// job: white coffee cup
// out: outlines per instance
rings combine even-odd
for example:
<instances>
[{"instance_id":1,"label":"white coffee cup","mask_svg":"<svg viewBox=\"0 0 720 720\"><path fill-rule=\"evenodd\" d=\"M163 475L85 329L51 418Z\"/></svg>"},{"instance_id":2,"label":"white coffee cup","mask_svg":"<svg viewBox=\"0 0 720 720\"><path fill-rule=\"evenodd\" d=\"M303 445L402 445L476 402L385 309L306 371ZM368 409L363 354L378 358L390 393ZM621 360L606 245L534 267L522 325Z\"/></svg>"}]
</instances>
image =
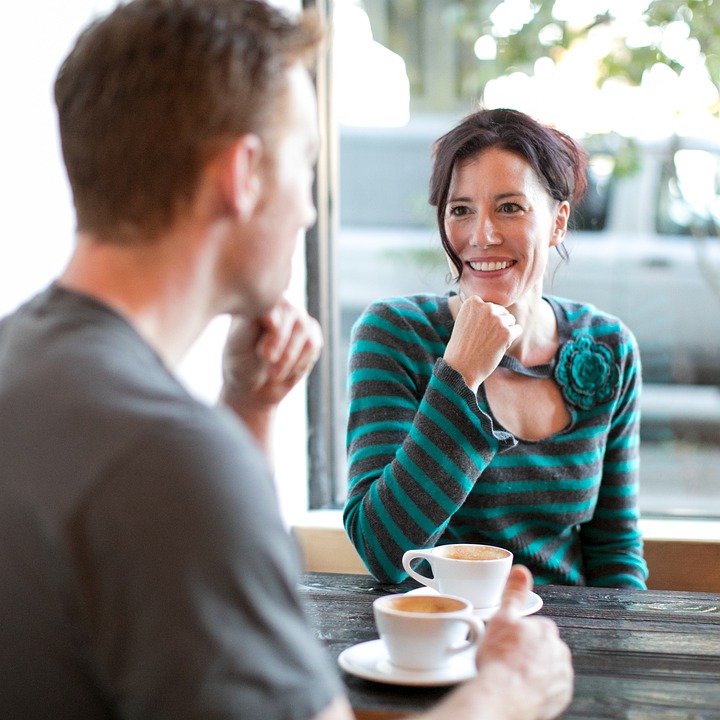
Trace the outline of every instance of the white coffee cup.
<instances>
[{"instance_id":1,"label":"white coffee cup","mask_svg":"<svg viewBox=\"0 0 720 720\"><path fill-rule=\"evenodd\" d=\"M438 670L450 663L455 656L477 646L484 633L484 624L473 615L473 606L466 599L445 595L419 595L397 594L380 597L373 602L373 611L379 635L385 646L391 663L400 668L411 670Z\"/></svg>"},{"instance_id":2,"label":"white coffee cup","mask_svg":"<svg viewBox=\"0 0 720 720\"><path fill-rule=\"evenodd\" d=\"M476 544L450 544L427 549L407 550L403 556L403 567L410 576L419 582L441 593L458 596L469 600L475 608L490 608L498 605L512 565L513 555L510 551L495 546ZM412 568L411 563L417 559L424 559L429 563L434 577L423 576Z\"/></svg>"}]
</instances>

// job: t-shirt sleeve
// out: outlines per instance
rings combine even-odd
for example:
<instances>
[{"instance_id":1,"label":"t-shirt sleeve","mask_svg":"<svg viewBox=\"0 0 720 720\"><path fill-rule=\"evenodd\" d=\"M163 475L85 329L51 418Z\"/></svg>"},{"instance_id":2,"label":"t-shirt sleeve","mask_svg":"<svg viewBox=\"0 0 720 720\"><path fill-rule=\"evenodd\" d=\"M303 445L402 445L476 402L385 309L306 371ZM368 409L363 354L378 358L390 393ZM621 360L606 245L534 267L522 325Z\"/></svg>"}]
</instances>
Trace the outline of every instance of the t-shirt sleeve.
<instances>
[{"instance_id":1,"label":"t-shirt sleeve","mask_svg":"<svg viewBox=\"0 0 720 720\"><path fill-rule=\"evenodd\" d=\"M207 409L184 421L150 432L143 441L121 456L68 524L68 543L78 596L69 604L77 615L78 641L92 660L88 671L111 695L108 701L120 709L122 718L182 719L186 718L307 719L321 711L342 691L339 678L324 649L312 634L295 591L297 576L297 556L279 516L272 480L261 454L242 427L220 412Z\"/></svg>"}]
</instances>

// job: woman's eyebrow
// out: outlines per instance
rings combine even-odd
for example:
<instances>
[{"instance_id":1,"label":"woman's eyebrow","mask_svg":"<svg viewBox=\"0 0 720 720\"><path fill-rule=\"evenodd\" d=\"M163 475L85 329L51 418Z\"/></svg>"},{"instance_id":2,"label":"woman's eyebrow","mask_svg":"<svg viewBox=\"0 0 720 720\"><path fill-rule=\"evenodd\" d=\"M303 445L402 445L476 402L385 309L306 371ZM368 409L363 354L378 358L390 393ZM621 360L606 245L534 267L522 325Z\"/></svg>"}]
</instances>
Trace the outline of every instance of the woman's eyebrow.
<instances>
[{"instance_id":1,"label":"woman's eyebrow","mask_svg":"<svg viewBox=\"0 0 720 720\"><path fill-rule=\"evenodd\" d=\"M510 198L523 198L525 197L524 193L517 191L512 191L508 192L500 193L494 196L493 200L502 200ZM447 203L454 202L472 202L473 198L466 196L452 196L447 199Z\"/></svg>"}]
</instances>

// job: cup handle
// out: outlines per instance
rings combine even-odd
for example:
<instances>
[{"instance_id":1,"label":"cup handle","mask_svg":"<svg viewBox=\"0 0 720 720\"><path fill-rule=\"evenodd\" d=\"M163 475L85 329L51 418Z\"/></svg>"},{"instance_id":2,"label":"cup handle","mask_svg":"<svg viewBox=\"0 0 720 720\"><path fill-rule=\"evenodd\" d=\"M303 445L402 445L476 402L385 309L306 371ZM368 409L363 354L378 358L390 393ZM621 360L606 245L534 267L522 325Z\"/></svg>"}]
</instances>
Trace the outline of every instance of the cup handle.
<instances>
[{"instance_id":1,"label":"cup handle","mask_svg":"<svg viewBox=\"0 0 720 720\"><path fill-rule=\"evenodd\" d=\"M411 561L417 558L421 558L427 560L432 565L432 555L426 550L419 549L417 550L409 550L404 553L402 560L403 567L409 576L413 578L422 584L427 586L439 592L438 581L431 577L422 575L416 572L411 566Z\"/></svg>"},{"instance_id":2,"label":"cup handle","mask_svg":"<svg viewBox=\"0 0 720 720\"><path fill-rule=\"evenodd\" d=\"M481 640L484 635L485 629L484 623L475 617L469 617L465 618L458 618L469 626L469 637L465 642L448 650L448 655L454 655L465 651L472 647L477 648Z\"/></svg>"}]
</instances>

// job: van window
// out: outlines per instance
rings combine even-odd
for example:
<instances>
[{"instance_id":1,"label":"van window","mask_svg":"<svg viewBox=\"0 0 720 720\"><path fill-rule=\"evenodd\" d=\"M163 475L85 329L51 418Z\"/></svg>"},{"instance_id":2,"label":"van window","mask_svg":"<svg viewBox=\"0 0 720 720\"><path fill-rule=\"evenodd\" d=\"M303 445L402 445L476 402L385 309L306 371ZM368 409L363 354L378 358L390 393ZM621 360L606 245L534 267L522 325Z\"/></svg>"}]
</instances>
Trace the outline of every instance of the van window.
<instances>
[{"instance_id":1,"label":"van window","mask_svg":"<svg viewBox=\"0 0 720 720\"><path fill-rule=\"evenodd\" d=\"M675 152L671 160L664 164L660 183L656 226L658 234L669 235L717 236L720 217L720 154L706 150L694 149L680 149Z\"/></svg>"},{"instance_id":2,"label":"van window","mask_svg":"<svg viewBox=\"0 0 720 720\"><path fill-rule=\"evenodd\" d=\"M613 156L606 154L592 154L588 159L587 179L588 183L585 196L573 211L570 221L571 230L597 232L605 229L608 215L608 207L611 200L612 180L615 167L615 160Z\"/></svg>"}]
</instances>

